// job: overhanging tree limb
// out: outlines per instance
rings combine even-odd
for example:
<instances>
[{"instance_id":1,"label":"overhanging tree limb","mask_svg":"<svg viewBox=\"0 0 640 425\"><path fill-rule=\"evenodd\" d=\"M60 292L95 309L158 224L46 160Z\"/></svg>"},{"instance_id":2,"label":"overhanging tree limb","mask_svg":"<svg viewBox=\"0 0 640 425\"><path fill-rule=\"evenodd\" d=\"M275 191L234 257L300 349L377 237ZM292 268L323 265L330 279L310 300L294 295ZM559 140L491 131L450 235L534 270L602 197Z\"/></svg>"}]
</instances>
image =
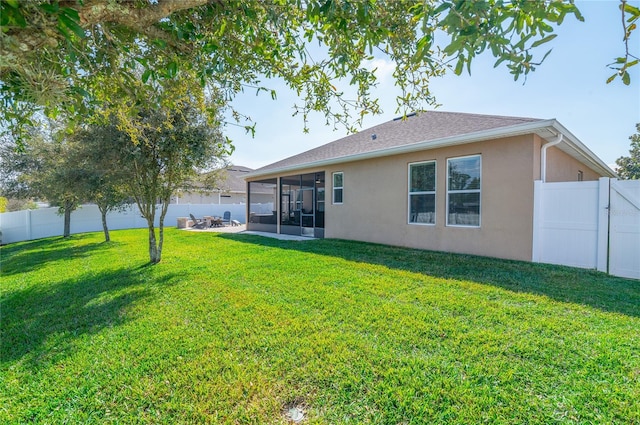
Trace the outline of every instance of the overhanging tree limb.
<instances>
[{"instance_id":1,"label":"overhanging tree limb","mask_svg":"<svg viewBox=\"0 0 640 425\"><path fill-rule=\"evenodd\" d=\"M36 3L24 7L22 16L25 25L7 25L7 30L0 45L0 55L5 56L16 53L16 49L23 53L30 52L43 47L57 47L59 42L67 38L64 33L55 29L58 22L61 18L60 10L71 9L76 11L78 18L76 22L82 29L87 29L97 24L114 23L121 25L141 33L148 33L160 38L165 38L164 34L157 28L150 29L154 24L174 13L213 3L209 0L158 0L156 4L150 4L146 7L138 7L135 2L114 2L110 0L88 0L81 3L74 1L59 2L57 9L44 9ZM34 32L34 27L40 30ZM5 13L10 9L6 8Z\"/></svg>"},{"instance_id":2,"label":"overhanging tree limb","mask_svg":"<svg viewBox=\"0 0 640 425\"><path fill-rule=\"evenodd\" d=\"M365 112L380 112L372 89L376 83L375 73L366 65L377 53L396 65L394 76L402 94L398 98L399 112L420 109L436 103L429 89L429 79L450 71L460 73L480 54L491 54L517 78L527 75L545 56L538 49L552 40L554 28L570 16L582 19L578 8L569 0L521 1L482 0L453 2L442 0L416 1L272 0L268 2L249 0L185 0L125 1L105 0L20 2L0 0L0 93L0 119L7 128L16 128L28 121L31 110L41 108L51 116L63 110L82 117L91 116L93 105L105 103L122 106L122 114L136 115L139 104L155 100L142 97L153 88L186 73L201 86L221 89L227 103L248 84L264 88L261 78L278 78L302 97L299 112L304 118L311 112L323 113L329 123L350 125L352 116L359 122ZM309 46L318 43L319 60L311 57ZM350 103L344 96L347 85L355 92Z\"/></svg>"}]
</instances>

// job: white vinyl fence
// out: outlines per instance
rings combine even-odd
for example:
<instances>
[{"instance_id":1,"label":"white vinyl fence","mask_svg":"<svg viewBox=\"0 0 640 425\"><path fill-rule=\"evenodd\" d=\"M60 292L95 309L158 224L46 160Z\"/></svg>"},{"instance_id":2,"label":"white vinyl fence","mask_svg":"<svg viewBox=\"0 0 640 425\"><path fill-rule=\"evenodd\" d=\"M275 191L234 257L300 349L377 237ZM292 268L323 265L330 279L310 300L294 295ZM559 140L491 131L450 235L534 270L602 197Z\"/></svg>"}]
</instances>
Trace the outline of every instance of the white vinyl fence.
<instances>
[{"instance_id":1,"label":"white vinyl fence","mask_svg":"<svg viewBox=\"0 0 640 425\"><path fill-rule=\"evenodd\" d=\"M622 181L602 177L599 181L559 183L549 183L535 182L534 203L533 261L596 269L617 276L640 279L640 181Z\"/></svg>"},{"instance_id":2,"label":"white vinyl fence","mask_svg":"<svg viewBox=\"0 0 640 425\"><path fill-rule=\"evenodd\" d=\"M640 181L620 181L612 180L610 194L610 221L609 244L609 274L640 279Z\"/></svg>"},{"instance_id":3,"label":"white vinyl fence","mask_svg":"<svg viewBox=\"0 0 640 425\"><path fill-rule=\"evenodd\" d=\"M3 244L54 236L59 236L63 234L63 216L58 214L58 208L45 208L43 209L19 211L0 214L0 228ZM178 217L189 217L189 213L199 218L205 215L214 216L223 216L225 211L231 211L231 220L237 220L242 223L246 223L246 204L221 204L170 204L164 221L165 227L176 226ZM102 231L101 215L96 205L84 205L71 214L71 234L98 231ZM134 228L143 228L147 226L145 219L141 217L137 206L133 205L124 211L107 213L107 223L110 230ZM158 225L158 217L155 224Z\"/></svg>"}]
</instances>

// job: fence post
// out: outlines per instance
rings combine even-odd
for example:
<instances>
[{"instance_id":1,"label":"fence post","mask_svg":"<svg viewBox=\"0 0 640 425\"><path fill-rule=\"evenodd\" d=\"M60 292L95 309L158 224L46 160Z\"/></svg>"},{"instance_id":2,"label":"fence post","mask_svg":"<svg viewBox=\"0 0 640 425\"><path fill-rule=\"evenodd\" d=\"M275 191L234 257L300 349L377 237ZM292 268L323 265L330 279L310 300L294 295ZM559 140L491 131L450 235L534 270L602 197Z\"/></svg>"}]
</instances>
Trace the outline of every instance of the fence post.
<instances>
[{"instance_id":1,"label":"fence post","mask_svg":"<svg viewBox=\"0 0 640 425\"><path fill-rule=\"evenodd\" d=\"M544 188L542 180L536 180L534 183L534 189L533 194L534 198L533 203L533 218L532 241L532 262L541 262L541 236L543 220L543 192Z\"/></svg>"},{"instance_id":2,"label":"fence post","mask_svg":"<svg viewBox=\"0 0 640 425\"><path fill-rule=\"evenodd\" d=\"M598 207L598 217L596 258L597 271L608 272L609 240L609 224L610 202L610 179L606 177L600 177L599 182Z\"/></svg>"},{"instance_id":3,"label":"fence post","mask_svg":"<svg viewBox=\"0 0 640 425\"><path fill-rule=\"evenodd\" d=\"M31 213L31 209L27 209L29 210L26 210L25 220L26 228L26 236L27 236L26 240L31 240L32 238L32 226Z\"/></svg>"}]
</instances>

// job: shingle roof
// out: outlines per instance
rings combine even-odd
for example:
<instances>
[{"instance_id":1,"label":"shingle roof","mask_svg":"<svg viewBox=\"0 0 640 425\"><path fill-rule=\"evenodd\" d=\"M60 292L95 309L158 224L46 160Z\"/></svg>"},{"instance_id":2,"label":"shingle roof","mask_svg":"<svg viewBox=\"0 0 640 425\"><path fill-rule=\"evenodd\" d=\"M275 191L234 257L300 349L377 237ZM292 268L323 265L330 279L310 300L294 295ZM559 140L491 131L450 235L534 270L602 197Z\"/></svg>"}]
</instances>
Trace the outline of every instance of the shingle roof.
<instances>
[{"instance_id":1,"label":"shingle roof","mask_svg":"<svg viewBox=\"0 0 640 425\"><path fill-rule=\"evenodd\" d=\"M247 185L245 179L249 173L255 170L242 166L232 165L225 169L224 175L226 178L221 181L219 189L227 192L246 193ZM274 190L272 186L273 185L257 183L253 183L252 189L252 193L273 194Z\"/></svg>"},{"instance_id":2,"label":"shingle roof","mask_svg":"<svg viewBox=\"0 0 640 425\"><path fill-rule=\"evenodd\" d=\"M187 192L219 192L217 191L236 193L246 193L246 185L245 178L255 170L243 166L231 165L223 169L220 169L204 174L194 181L190 181L181 189Z\"/></svg>"},{"instance_id":3,"label":"shingle roof","mask_svg":"<svg viewBox=\"0 0 640 425\"><path fill-rule=\"evenodd\" d=\"M409 115L406 119L396 119L367 129L302 153L290 157L258 169L256 173L263 174L267 171L294 167L326 160L336 159L378 151L384 151L392 148L427 142L484 131L524 124L545 121L540 119L463 113L432 111Z\"/></svg>"},{"instance_id":4,"label":"shingle roof","mask_svg":"<svg viewBox=\"0 0 640 425\"><path fill-rule=\"evenodd\" d=\"M220 182L220 189L231 192L246 192L246 185L245 178L253 169L246 167L233 165L225 169L224 175L226 178Z\"/></svg>"}]
</instances>

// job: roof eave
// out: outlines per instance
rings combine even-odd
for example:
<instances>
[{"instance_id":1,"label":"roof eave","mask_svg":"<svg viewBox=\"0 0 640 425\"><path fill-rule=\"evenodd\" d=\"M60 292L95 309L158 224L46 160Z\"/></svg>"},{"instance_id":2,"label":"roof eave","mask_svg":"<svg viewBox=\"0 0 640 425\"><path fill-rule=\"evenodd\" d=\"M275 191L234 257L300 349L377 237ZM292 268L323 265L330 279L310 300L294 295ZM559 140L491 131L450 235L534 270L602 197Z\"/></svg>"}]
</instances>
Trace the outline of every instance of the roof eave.
<instances>
[{"instance_id":1,"label":"roof eave","mask_svg":"<svg viewBox=\"0 0 640 425\"><path fill-rule=\"evenodd\" d=\"M585 145L574 135L560 123L556 120L553 120L553 123L550 127L564 136L562 144L567 146L573 150L579 157L575 159L581 159L586 165L590 165L594 170L608 177L617 178L617 174Z\"/></svg>"}]
</instances>

